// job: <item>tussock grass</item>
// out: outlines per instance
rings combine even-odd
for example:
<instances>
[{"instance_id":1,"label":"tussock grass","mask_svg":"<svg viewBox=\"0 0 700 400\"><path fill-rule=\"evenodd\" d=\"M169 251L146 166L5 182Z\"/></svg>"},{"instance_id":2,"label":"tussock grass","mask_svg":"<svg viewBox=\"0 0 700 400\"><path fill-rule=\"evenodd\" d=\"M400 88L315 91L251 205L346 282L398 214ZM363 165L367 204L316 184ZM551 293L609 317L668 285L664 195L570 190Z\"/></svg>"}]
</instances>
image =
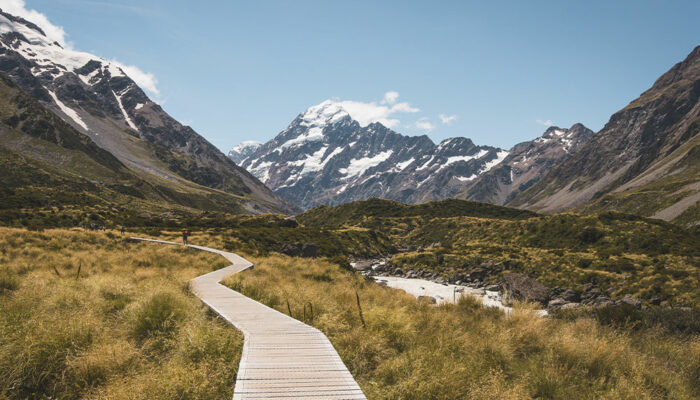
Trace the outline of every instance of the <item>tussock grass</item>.
<instances>
[{"instance_id":1,"label":"tussock grass","mask_svg":"<svg viewBox=\"0 0 700 400\"><path fill-rule=\"evenodd\" d=\"M254 269L228 278L225 284L284 313L289 302L293 317L304 320L304 304L313 303L313 321L307 310L306 321L326 333L369 398L394 399L525 399L529 398L586 399L596 398L611 399L690 399L700 397L700 336L669 336L660 329L631 330L617 329L602 325L592 318L581 317L570 321L536 317L528 305L519 305L510 318L497 310L484 308L473 298L463 298L455 305L430 306L402 292L382 287L336 265L324 261L273 256L251 259L256 265ZM355 292L359 295L366 328L362 327L356 303Z\"/></svg>"},{"instance_id":2,"label":"tussock grass","mask_svg":"<svg viewBox=\"0 0 700 400\"><path fill-rule=\"evenodd\" d=\"M242 335L225 323L214 318L200 302L188 292L187 280L221 266L223 261L215 255L177 247L124 243L111 233L88 233L64 230L34 232L18 229L0 229L0 297L0 398L17 399L37 398L70 399L215 399L231 397L242 346Z\"/></svg>"}]
</instances>

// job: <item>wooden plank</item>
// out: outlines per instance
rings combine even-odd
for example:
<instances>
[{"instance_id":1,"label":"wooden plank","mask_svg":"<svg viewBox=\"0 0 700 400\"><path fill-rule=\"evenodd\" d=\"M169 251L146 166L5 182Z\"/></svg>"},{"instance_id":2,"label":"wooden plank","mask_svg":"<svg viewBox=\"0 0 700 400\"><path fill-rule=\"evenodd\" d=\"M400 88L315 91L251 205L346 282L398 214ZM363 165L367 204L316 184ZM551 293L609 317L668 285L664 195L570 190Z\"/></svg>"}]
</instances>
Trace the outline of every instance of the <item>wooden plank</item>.
<instances>
[{"instance_id":1,"label":"wooden plank","mask_svg":"<svg viewBox=\"0 0 700 400\"><path fill-rule=\"evenodd\" d=\"M233 395L233 400L254 399L329 399L366 400L364 394L325 335L317 329L303 323L219 284L221 280L230 275L253 267L252 263L236 254L200 246L190 245L188 247L221 255L231 262L230 266L203 275L191 280L192 291L210 308L244 333L244 344ZM173 242L136 238L129 240L177 245Z\"/></svg>"}]
</instances>

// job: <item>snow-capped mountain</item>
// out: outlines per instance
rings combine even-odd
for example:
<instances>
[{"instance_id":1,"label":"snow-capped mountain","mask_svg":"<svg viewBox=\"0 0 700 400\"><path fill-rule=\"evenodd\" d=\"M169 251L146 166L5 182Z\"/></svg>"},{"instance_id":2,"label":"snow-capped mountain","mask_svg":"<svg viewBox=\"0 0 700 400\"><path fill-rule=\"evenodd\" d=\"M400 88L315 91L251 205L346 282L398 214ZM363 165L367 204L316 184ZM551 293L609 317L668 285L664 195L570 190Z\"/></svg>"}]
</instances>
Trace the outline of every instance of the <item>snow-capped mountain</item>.
<instances>
[{"instance_id":1,"label":"snow-capped mountain","mask_svg":"<svg viewBox=\"0 0 700 400\"><path fill-rule=\"evenodd\" d=\"M548 128L542 136L530 141L517 144L510 150L510 154L498 165L471 182L464 191L456 196L464 199L504 205L523 191L538 181L552 169L578 151L593 138L595 133L578 122L568 129L553 127Z\"/></svg>"},{"instance_id":2,"label":"snow-capped mountain","mask_svg":"<svg viewBox=\"0 0 700 400\"><path fill-rule=\"evenodd\" d=\"M245 159L251 155L256 149L262 145L262 142L256 141L245 141L235 146L229 151L228 156L231 160L238 164Z\"/></svg>"},{"instance_id":3,"label":"snow-capped mountain","mask_svg":"<svg viewBox=\"0 0 700 400\"><path fill-rule=\"evenodd\" d=\"M375 197L391 199L409 203L415 203L452 197L464 188L465 184L491 169L507 156L508 152L498 148L474 145L471 140L464 138L447 139L436 145L426 136L404 136L376 122L362 125L336 102L328 100L303 112L283 131L270 141L260 146L239 163L281 196L304 208L325 204L332 205Z\"/></svg>"},{"instance_id":4,"label":"snow-capped mountain","mask_svg":"<svg viewBox=\"0 0 700 400\"><path fill-rule=\"evenodd\" d=\"M115 63L94 55L64 47L48 38L40 27L31 22L0 11L0 70L18 86L79 131L89 136L97 145L111 153L129 167L171 182L188 182L224 191L238 196L244 208L251 212L277 211L294 212L296 207L277 196L246 171L239 167L211 144L188 126L184 126L164 112L160 106L149 99L137 84Z\"/></svg>"}]
</instances>

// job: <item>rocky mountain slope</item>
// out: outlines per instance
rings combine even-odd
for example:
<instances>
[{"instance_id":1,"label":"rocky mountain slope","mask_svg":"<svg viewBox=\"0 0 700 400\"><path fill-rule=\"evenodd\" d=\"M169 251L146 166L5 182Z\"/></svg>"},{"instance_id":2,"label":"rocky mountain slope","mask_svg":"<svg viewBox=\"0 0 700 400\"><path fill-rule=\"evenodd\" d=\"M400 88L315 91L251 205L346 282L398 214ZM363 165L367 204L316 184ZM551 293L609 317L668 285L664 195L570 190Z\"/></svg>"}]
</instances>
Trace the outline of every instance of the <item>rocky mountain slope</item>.
<instances>
[{"instance_id":1,"label":"rocky mountain slope","mask_svg":"<svg viewBox=\"0 0 700 400\"><path fill-rule=\"evenodd\" d=\"M399 134L379 123L371 123L363 126L336 102L329 100L312 107L301 114L283 131L270 141L256 148L254 152L241 161L240 165L247 169L278 194L304 208L320 205L331 205L375 197L386 198L408 203L416 203L453 197L470 181L489 170L507 156L508 152L495 147L475 145L471 140L464 138L447 139L436 145L426 136L409 137Z\"/></svg>"},{"instance_id":2,"label":"rocky mountain slope","mask_svg":"<svg viewBox=\"0 0 700 400\"><path fill-rule=\"evenodd\" d=\"M524 190L536 183L554 167L570 157L592 139L594 132L582 125L577 123L568 129L553 127L548 128L542 136L536 139L518 144L513 147L506 158L498 165L469 183L465 190L456 197L464 199L502 205L506 204Z\"/></svg>"},{"instance_id":3,"label":"rocky mountain slope","mask_svg":"<svg viewBox=\"0 0 700 400\"><path fill-rule=\"evenodd\" d=\"M696 224L700 218L700 45L690 53L685 60L675 65L657 80L652 87L623 109L614 114L602 130L598 133L579 151L552 171L541 180L514 198L508 205L547 212L554 212L574 207L588 212L613 209L688 224Z\"/></svg>"},{"instance_id":4,"label":"rocky mountain slope","mask_svg":"<svg viewBox=\"0 0 700 400\"><path fill-rule=\"evenodd\" d=\"M5 74L16 84L81 133L87 135L101 148L111 153L122 163L132 169L179 185L193 182L199 185L229 193L248 212L257 213L269 211L295 212L297 208L273 193L248 172L238 166L206 140L189 127L182 125L167 114L155 103L114 63L93 55L63 47L58 43L50 41L39 27L28 21L0 11L0 72Z\"/></svg>"},{"instance_id":5,"label":"rocky mountain slope","mask_svg":"<svg viewBox=\"0 0 700 400\"><path fill-rule=\"evenodd\" d=\"M0 73L0 170L0 223L8 225L33 226L74 226L82 224L88 217L91 222L102 224L108 220L115 224L153 224L151 217L159 218L158 222L174 221L182 217L199 216L202 210L235 213L245 213L239 198L225 192L184 181L176 183L148 174L142 174L128 167L109 152L101 148L86 135L78 131L21 89Z\"/></svg>"}]
</instances>

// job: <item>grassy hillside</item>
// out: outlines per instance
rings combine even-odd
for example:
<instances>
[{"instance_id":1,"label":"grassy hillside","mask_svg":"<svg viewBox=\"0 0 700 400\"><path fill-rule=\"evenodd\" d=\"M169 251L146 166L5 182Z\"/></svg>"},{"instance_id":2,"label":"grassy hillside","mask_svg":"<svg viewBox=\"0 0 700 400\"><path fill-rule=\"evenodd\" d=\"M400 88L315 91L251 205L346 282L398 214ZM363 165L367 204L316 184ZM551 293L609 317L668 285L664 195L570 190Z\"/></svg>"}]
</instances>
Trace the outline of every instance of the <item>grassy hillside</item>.
<instances>
[{"instance_id":1,"label":"grassy hillside","mask_svg":"<svg viewBox=\"0 0 700 400\"><path fill-rule=\"evenodd\" d=\"M199 300L187 291L187 280L226 265L226 261L215 255L181 248L140 244L127 244L111 233L87 233L64 230L48 230L41 233L17 229L0 228L0 379L0 398L7 399L164 399L168 398L219 399L231 397L242 346L242 335L208 313Z\"/></svg>"},{"instance_id":2,"label":"grassy hillside","mask_svg":"<svg viewBox=\"0 0 700 400\"><path fill-rule=\"evenodd\" d=\"M696 336L675 336L658 329L635 331L605 327L591 318L576 318L571 321L536 317L527 307L520 308L509 318L498 310L482 308L473 298L463 298L457 305L431 306L404 293L367 282L364 278L330 263L275 256L266 258L253 258L255 269L226 279L225 284L284 313L291 309L292 316L319 328L328 336L369 399L584 399L661 398L690 399L700 397L700 338ZM359 297L366 328L362 323L357 305L356 292Z\"/></svg>"},{"instance_id":3,"label":"grassy hillside","mask_svg":"<svg viewBox=\"0 0 700 400\"><path fill-rule=\"evenodd\" d=\"M462 216L468 216L485 218L512 219L522 219L537 216L534 212L492 205L490 204L453 199L409 205L390 200L378 199L363 200L332 207L328 206L322 206L311 209L298 216L297 220L306 225L322 228L338 228L344 226L361 226L364 221L379 218L421 217L426 218L444 218Z\"/></svg>"},{"instance_id":4,"label":"grassy hillside","mask_svg":"<svg viewBox=\"0 0 700 400\"><path fill-rule=\"evenodd\" d=\"M672 305L700 306L700 234L668 223L614 212L595 215L561 214L551 216L521 215L502 207L488 206L483 216L476 211L464 216L467 202L455 202L458 206L452 213L445 202L422 204L421 210L431 210L439 206L439 212L381 214L376 211L378 205L394 203L380 201L369 201L334 207L321 207L300 215L297 219L307 227L321 228L331 226L341 229L369 229L386 235L396 247L406 250L392 255L391 262L405 271L434 271L447 278L454 278L479 268L488 270L487 283L495 283L504 273L522 272L550 287L560 286L580 290L585 284L593 283L614 298L632 295L646 301L657 297ZM498 210L503 217L491 217L493 210ZM484 206L480 203L471 203L477 209Z\"/></svg>"}]
</instances>

